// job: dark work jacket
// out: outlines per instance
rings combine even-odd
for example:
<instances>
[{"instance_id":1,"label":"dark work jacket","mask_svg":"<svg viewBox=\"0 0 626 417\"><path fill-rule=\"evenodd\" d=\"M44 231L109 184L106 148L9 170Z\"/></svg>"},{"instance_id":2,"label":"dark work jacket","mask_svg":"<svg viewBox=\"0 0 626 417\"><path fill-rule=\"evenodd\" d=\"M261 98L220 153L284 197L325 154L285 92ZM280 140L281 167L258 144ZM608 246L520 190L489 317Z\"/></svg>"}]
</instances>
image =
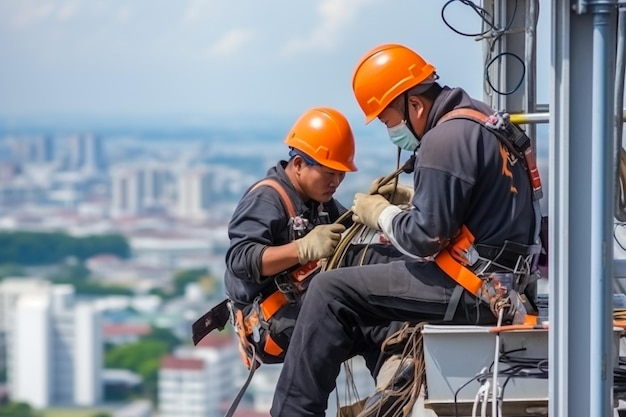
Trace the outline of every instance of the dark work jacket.
<instances>
[{"instance_id":1,"label":"dark work jacket","mask_svg":"<svg viewBox=\"0 0 626 417\"><path fill-rule=\"evenodd\" d=\"M473 121L464 119L452 119L437 125L438 120L451 110L459 108L472 108L491 115L494 111L485 103L473 99L462 89L444 87L434 102L430 111L415 166L413 209L397 214L393 220L394 243L404 252L422 258L430 259L447 246L464 223L473 234L478 244L502 246L505 240L531 245L533 238L534 216L530 183L522 161L514 159L493 133Z\"/></svg>"},{"instance_id":2,"label":"dark work jacket","mask_svg":"<svg viewBox=\"0 0 626 417\"><path fill-rule=\"evenodd\" d=\"M260 294L267 295L276 289L273 277L261 276L261 259L264 249L269 246L279 246L290 242L290 232L289 217L276 190L268 186L261 186L244 194L237 206L231 218L228 229L230 246L226 254L225 286L228 297L241 307L250 304ZM285 173L286 161L280 161L276 166L268 170L267 177L277 180L281 183L293 203L296 214L305 219L309 219L310 224L314 225L318 213L319 203L315 201L303 201ZM334 222L347 209L334 199L323 205L324 211L328 213L330 222Z\"/></svg>"}]
</instances>

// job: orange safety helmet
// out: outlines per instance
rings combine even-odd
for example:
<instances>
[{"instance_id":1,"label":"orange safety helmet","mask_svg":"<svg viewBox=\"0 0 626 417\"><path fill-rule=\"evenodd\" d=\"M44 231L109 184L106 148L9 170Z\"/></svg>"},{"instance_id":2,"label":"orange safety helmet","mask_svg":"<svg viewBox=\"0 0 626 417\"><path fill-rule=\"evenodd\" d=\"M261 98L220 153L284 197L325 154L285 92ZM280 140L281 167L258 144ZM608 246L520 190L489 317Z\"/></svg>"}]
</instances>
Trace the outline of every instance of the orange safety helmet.
<instances>
[{"instance_id":1,"label":"orange safety helmet","mask_svg":"<svg viewBox=\"0 0 626 417\"><path fill-rule=\"evenodd\" d=\"M327 107L313 107L302 114L292 127L285 140L287 145L303 152L322 165L335 170L344 172L348 171L355 172L357 168L353 161L355 152L355 142L351 128L345 116L337 110Z\"/></svg>"},{"instance_id":2,"label":"orange safety helmet","mask_svg":"<svg viewBox=\"0 0 626 417\"><path fill-rule=\"evenodd\" d=\"M412 50L400 44L384 44L374 48L366 53L359 61L355 68L352 79L353 91L358 103L365 115L367 124L377 117L392 101L402 93L428 79L435 74L435 67L427 62L418 54Z\"/></svg>"}]
</instances>

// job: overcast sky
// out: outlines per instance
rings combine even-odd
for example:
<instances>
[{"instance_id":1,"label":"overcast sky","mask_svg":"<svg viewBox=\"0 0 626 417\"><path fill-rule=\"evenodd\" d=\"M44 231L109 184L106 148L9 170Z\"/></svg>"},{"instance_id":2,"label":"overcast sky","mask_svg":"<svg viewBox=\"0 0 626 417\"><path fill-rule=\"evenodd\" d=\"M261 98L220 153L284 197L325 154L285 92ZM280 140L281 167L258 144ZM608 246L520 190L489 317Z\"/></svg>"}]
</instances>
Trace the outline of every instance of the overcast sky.
<instances>
[{"instance_id":1,"label":"overcast sky","mask_svg":"<svg viewBox=\"0 0 626 417\"><path fill-rule=\"evenodd\" d=\"M328 105L338 108L356 122L363 121L350 87L352 69L361 55L375 45L388 42L402 43L415 49L436 66L443 84L464 86L473 95L482 96L482 46L472 38L455 34L441 19L442 0L165 0L0 0L0 116L6 120L18 116L46 116L165 117L173 115L187 115L191 117L295 117L312 105ZM459 29L477 31L480 24L475 14L459 1L450 6L448 16Z\"/></svg>"}]
</instances>

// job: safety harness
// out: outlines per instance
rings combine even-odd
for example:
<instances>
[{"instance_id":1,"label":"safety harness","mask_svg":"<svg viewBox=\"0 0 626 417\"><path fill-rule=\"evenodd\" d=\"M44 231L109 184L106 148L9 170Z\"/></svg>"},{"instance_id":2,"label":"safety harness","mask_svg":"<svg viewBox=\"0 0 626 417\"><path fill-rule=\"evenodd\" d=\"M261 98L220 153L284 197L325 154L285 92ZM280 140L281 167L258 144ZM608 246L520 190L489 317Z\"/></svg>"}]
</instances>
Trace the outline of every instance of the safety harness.
<instances>
[{"instance_id":1,"label":"safety harness","mask_svg":"<svg viewBox=\"0 0 626 417\"><path fill-rule=\"evenodd\" d=\"M214 307L193 323L192 328L192 338L195 346L214 329L223 330L229 318L238 335L239 343L238 348L242 360L250 372L244 384L233 401L225 417L232 417L236 409L252 379L256 369L263 363L273 363L282 362L286 347L282 347L272 334L274 329L282 327L271 325L283 307L297 303L302 293L306 290L310 278L321 269L320 261L312 261L306 264L288 270L273 277L278 289L266 295L262 294L256 297L251 306L240 308L231 300L224 300ZM293 202L280 182L271 178L267 178L258 182L250 188L248 192L263 186L272 187L278 194L290 221L296 217L296 213ZM261 343L261 329L265 330L265 340ZM261 348L260 352L255 345Z\"/></svg>"},{"instance_id":2,"label":"safety harness","mask_svg":"<svg viewBox=\"0 0 626 417\"><path fill-rule=\"evenodd\" d=\"M242 360L249 370L255 361L272 363L281 362L284 357L285 348L280 346L279 342L272 335L270 322L282 308L288 305L297 303L301 295L308 285L308 278L320 269L319 261L312 261L306 264L280 274L273 277L278 289L266 296L260 295L256 297L248 311L244 313L244 309L237 308L233 303L229 303L233 319L233 324L239 337L239 350ZM293 202L280 182L271 178L267 178L256 183L249 191L265 186L271 187L278 193L288 217L292 219L296 217L296 213ZM262 352L254 351L250 338L259 346L263 347ZM264 339L261 343L261 328L266 330Z\"/></svg>"},{"instance_id":3,"label":"safety harness","mask_svg":"<svg viewBox=\"0 0 626 417\"><path fill-rule=\"evenodd\" d=\"M535 219L533 238L534 245L524 245L508 241L500 248L483 245L475 245L475 238L467 226L463 225L451 244L439 253L435 260L436 264L458 284L453 293L443 321L452 321L464 289L480 300L489 304L495 315L504 306L508 307L508 320L515 322L536 320L530 315L532 306L523 294L524 288L531 282L530 273L532 259L542 251L539 237L541 222L541 214L539 204L542 194L541 182L530 141L527 135L518 127L511 123L507 113L497 112L492 115L486 115L478 110L464 108L450 111L439 119L437 125L449 120L461 118L474 121L492 132L509 151L523 161L532 187L532 196ZM506 271L501 273L493 271Z\"/></svg>"}]
</instances>

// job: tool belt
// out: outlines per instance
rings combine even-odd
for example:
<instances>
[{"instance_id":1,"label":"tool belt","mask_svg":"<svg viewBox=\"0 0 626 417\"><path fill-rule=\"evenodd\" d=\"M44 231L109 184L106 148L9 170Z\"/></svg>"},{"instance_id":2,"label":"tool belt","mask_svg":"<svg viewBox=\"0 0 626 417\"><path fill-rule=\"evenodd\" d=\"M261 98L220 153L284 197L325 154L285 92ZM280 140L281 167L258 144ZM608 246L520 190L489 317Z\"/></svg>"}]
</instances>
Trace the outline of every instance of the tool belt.
<instances>
[{"instance_id":1,"label":"tool belt","mask_svg":"<svg viewBox=\"0 0 626 417\"><path fill-rule=\"evenodd\" d=\"M251 305L240 307L231 304L233 323L239 338L239 351L242 360L249 370L255 360L261 363L282 363L292 334L296 319L300 309L300 299L307 288L311 278L321 269L320 261L313 261L297 268L289 273L283 273L274 277L275 284L277 289L266 296L259 295Z\"/></svg>"}]
</instances>

